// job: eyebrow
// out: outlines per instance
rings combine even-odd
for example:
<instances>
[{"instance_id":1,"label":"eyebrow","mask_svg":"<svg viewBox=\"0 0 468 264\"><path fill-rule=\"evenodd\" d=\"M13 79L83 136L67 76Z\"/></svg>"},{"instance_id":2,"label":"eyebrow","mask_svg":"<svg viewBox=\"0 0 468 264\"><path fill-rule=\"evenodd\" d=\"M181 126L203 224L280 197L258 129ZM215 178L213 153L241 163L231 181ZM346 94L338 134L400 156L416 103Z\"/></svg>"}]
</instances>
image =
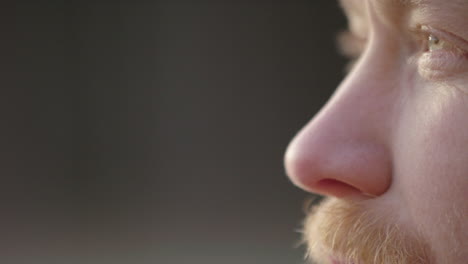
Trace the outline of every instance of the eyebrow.
<instances>
[{"instance_id":1,"label":"eyebrow","mask_svg":"<svg viewBox=\"0 0 468 264\"><path fill-rule=\"evenodd\" d=\"M431 2L435 2L434 1L428 0L374 0L372 1L379 2L382 4L387 5L395 4L406 7L416 6L427 5ZM454 5L455 7L464 8L468 8L468 1L452 1L448 2L448 4L445 0L443 3L444 4ZM349 6L343 3L346 3L353 2L353 0L339 0L339 1L343 7ZM437 5L437 2L432 4ZM356 2L362 2L362 0L358 1Z\"/></svg>"},{"instance_id":2,"label":"eyebrow","mask_svg":"<svg viewBox=\"0 0 468 264\"><path fill-rule=\"evenodd\" d=\"M427 0L372 0L386 6L393 4L399 5L405 7L409 7L421 5L425 4L429 1ZM362 3L362 0L357 1L355 0L339 0L340 4L344 9L355 8L357 3Z\"/></svg>"},{"instance_id":3,"label":"eyebrow","mask_svg":"<svg viewBox=\"0 0 468 264\"><path fill-rule=\"evenodd\" d=\"M409 10L412 9L418 9L426 11L433 10L437 10L441 8L446 9L450 8L454 10L468 10L468 1L466 0L439 1L435 0L371 0L370 1L384 9L389 9L400 8ZM344 12L349 15L361 17L365 14L364 7L364 0L338 0Z\"/></svg>"},{"instance_id":4,"label":"eyebrow","mask_svg":"<svg viewBox=\"0 0 468 264\"><path fill-rule=\"evenodd\" d=\"M421 19L425 23L431 22L438 25L441 29L456 35L468 41L468 31L466 28L465 15L468 10L468 0L452 0L448 1L440 0L370 0L370 2L374 3L382 8L400 8L409 10L413 9L415 15L425 19ZM353 17L361 17L365 15L363 0L339 0L341 6L345 12ZM459 20L461 16L463 19Z\"/></svg>"}]
</instances>

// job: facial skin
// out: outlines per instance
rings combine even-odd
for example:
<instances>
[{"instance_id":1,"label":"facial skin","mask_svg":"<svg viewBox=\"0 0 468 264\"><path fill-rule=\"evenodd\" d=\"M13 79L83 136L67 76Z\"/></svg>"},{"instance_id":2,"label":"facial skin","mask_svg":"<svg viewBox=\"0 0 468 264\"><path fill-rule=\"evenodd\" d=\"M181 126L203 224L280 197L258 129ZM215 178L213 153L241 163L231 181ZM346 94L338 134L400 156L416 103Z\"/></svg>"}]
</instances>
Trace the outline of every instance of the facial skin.
<instances>
[{"instance_id":1,"label":"facial skin","mask_svg":"<svg viewBox=\"0 0 468 264\"><path fill-rule=\"evenodd\" d=\"M375 263L440 263L461 264L468 262L468 0L343 0L342 6L349 20L350 33L341 36L345 53L352 55L359 53L353 68L326 105L292 140L285 155L286 170L293 183L307 191L327 196L323 203L311 211L304 224L304 236L308 244L310 257L318 263L360 264Z\"/></svg>"}]
</instances>

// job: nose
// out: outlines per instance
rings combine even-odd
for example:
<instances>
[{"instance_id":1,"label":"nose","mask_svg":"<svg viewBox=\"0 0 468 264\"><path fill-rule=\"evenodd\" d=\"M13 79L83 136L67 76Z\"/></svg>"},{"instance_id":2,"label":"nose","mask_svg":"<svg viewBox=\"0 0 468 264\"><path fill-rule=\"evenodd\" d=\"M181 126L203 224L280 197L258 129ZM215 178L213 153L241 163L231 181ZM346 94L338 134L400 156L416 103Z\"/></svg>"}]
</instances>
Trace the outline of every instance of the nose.
<instances>
[{"instance_id":1,"label":"nose","mask_svg":"<svg viewBox=\"0 0 468 264\"><path fill-rule=\"evenodd\" d=\"M359 197L364 198L380 196L385 193L391 184L392 176L392 163L389 144L392 107L395 97L388 87L384 78L378 78L379 74L371 67L364 66L357 69L345 80L322 110L296 135L289 145L285 155L285 167L288 175L294 184L309 192L341 198ZM387 83L390 87L391 80Z\"/></svg>"}]
</instances>

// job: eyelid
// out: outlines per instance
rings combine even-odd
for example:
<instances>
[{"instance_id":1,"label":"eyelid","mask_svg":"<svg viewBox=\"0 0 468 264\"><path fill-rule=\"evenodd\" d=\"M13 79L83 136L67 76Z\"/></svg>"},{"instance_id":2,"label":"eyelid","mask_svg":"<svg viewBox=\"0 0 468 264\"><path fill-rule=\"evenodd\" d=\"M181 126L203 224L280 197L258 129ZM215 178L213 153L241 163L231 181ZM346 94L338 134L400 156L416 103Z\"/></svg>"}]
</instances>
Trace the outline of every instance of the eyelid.
<instances>
[{"instance_id":1,"label":"eyelid","mask_svg":"<svg viewBox=\"0 0 468 264\"><path fill-rule=\"evenodd\" d=\"M417 38L421 40L424 48L421 53L416 53L414 57L411 57L410 63L414 58L418 69L421 76L429 80L437 81L440 80L447 80L462 72L466 72L468 55L468 42L448 32L427 26L419 26L410 32ZM432 50L428 50L429 38L432 35L444 43L444 46L440 49ZM418 45L422 45L420 41Z\"/></svg>"},{"instance_id":2,"label":"eyelid","mask_svg":"<svg viewBox=\"0 0 468 264\"><path fill-rule=\"evenodd\" d=\"M423 25L419 26L419 30L415 30L427 36L431 34L445 41L448 41L451 45L452 46L463 53L468 51L468 42L465 40L451 33L441 30L435 29L431 27Z\"/></svg>"}]
</instances>

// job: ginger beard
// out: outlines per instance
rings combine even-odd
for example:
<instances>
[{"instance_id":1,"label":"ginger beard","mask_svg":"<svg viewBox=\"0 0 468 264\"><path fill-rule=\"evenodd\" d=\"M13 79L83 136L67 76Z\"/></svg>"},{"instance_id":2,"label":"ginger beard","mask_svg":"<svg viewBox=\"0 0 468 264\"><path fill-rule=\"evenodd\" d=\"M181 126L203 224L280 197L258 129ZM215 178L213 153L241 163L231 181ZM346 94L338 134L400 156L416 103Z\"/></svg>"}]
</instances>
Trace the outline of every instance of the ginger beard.
<instances>
[{"instance_id":1,"label":"ginger beard","mask_svg":"<svg viewBox=\"0 0 468 264\"><path fill-rule=\"evenodd\" d=\"M365 202L356 203L333 198L325 199L321 204L312 208L304 223L304 239L308 246L307 257L319 264L325 263L354 264L387 263L396 264L410 263L417 264L431 264L428 246L423 241L418 233L410 230L403 230L397 225L390 212L386 215L378 214L366 208Z\"/></svg>"}]
</instances>

